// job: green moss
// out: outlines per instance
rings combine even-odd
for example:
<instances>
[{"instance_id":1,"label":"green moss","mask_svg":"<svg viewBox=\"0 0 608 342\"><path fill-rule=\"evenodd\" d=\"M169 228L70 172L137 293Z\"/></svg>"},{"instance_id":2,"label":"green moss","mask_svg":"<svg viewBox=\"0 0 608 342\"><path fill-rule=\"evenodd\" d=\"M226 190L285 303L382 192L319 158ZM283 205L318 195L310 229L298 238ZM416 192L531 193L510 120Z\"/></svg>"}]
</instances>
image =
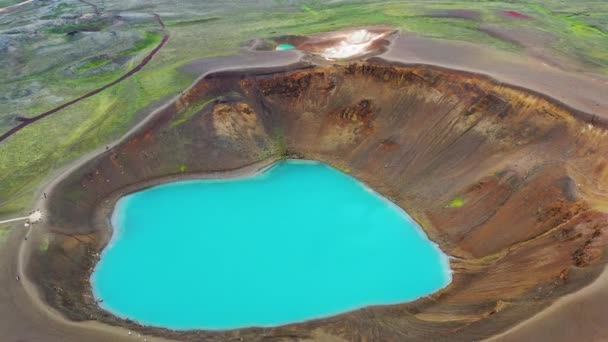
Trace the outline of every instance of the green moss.
<instances>
[{"instance_id":1,"label":"green moss","mask_svg":"<svg viewBox=\"0 0 608 342\"><path fill-rule=\"evenodd\" d=\"M11 6L19 3L23 1L21 0L0 0L0 8L5 7Z\"/></svg>"},{"instance_id":2,"label":"green moss","mask_svg":"<svg viewBox=\"0 0 608 342\"><path fill-rule=\"evenodd\" d=\"M141 51L155 46L159 44L162 38L162 34L155 32L146 32L143 39L137 41L132 48L120 54L121 56L125 56L135 54Z\"/></svg>"},{"instance_id":3,"label":"green moss","mask_svg":"<svg viewBox=\"0 0 608 342\"><path fill-rule=\"evenodd\" d=\"M537 20L533 21L533 26L537 27L554 34L559 38L557 43L553 47L558 51L568 56L573 57L594 67L600 72L608 70L608 34L607 30L608 24L608 16L605 7L603 12L596 9L591 10L591 4L587 1L576 2L576 4L558 0L537 4L529 4L530 8L537 12Z\"/></svg>"},{"instance_id":4,"label":"green moss","mask_svg":"<svg viewBox=\"0 0 608 342\"><path fill-rule=\"evenodd\" d=\"M108 59L99 58L97 59L93 59L88 61L80 66L75 70L79 73L80 73L105 65L109 63Z\"/></svg>"},{"instance_id":5,"label":"green moss","mask_svg":"<svg viewBox=\"0 0 608 342\"><path fill-rule=\"evenodd\" d=\"M281 155L286 155L288 150L285 135L283 131L279 128L275 128L272 134L273 138L273 147L274 153Z\"/></svg>"},{"instance_id":6,"label":"green moss","mask_svg":"<svg viewBox=\"0 0 608 342\"><path fill-rule=\"evenodd\" d=\"M287 157L290 151L288 150L284 133L280 128L275 128L271 135L272 139L268 148L263 149L260 153L259 157L262 159L266 159L272 156L276 156Z\"/></svg>"},{"instance_id":7,"label":"green moss","mask_svg":"<svg viewBox=\"0 0 608 342\"><path fill-rule=\"evenodd\" d=\"M56 19L63 15L71 13L78 7L74 4L69 3L65 2L62 2L52 8L51 12L45 15L41 16L40 20L41 19L46 20L52 19ZM20 2L24 0L19 1Z\"/></svg>"},{"instance_id":8,"label":"green moss","mask_svg":"<svg viewBox=\"0 0 608 342\"><path fill-rule=\"evenodd\" d=\"M39 249L42 252L46 252L48 250L49 246L49 240L48 236L45 236L43 240L40 242Z\"/></svg>"},{"instance_id":9,"label":"green moss","mask_svg":"<svg viewBox=\"0 0 608 342\"><path fill-rule=\"evenodd\" d=\"M537 3L533 3L528 5L529 7L538 13L544 15L551 15L551 12L544 7Z\"/></svg>"},{"instance_id":10,"label":"green moss","mask_svg":"<svg viewBox=\"0 0 608 342\"><path fill-rule=\"evenodd\" d=\"M60 24L56 24L45 30L46 33L51 34L65 34L73 32L88 31L99 31L109 23L107 19L95 18L83 21L71 21L63 22Z\"/></svg>"},{"instance_id":11,"label":"green moss","mask_svg":"<svg viewBox=\"0 0 608 342\"><path fill-rule=\"evenodd\" d=\"M465 202L464 201L462 198L458 197L454 199L448 204L448 207L453 208L459 208L463 206Z\"/></svg>"},{"instance_id":12,"label":"green moss","mask_svg":"<svg viewBox=\"0 0 608 342\"><path fill-rule=\"evenodd\" d=\"M585 36L606 37L608 34L602 30L596 27L592 26L581 20L574 17L568 16L559 16L565 20L570 26L570 28L575 34Z\"/></svg>"},{"instance_id":13,"label":"green moss","mask_svg":"<svg viewBox=\"0 0 608 342\"><path fill-rule=\"evenodd\" d=\"M25 209L33 199L35 186L41 182L50 171L113 139L117 138L133 124L135 114L155 99L160 99L177 92L191 83L192 79L176 71L174 65L165 68L148 69L148 73L139 73L127 80L102 92L22 130L0 145L0 183L2 187L0 194L0 213L11 213Z\"/></svg>"},{"instance_id":14,"label":"green moss","mask_svg":"<svg viewBox=\"0 0 608 342\"><path fill-rule=\"evenodd\" d=\"M342 165L334 165L334 167L344 173L349 174L351 173L351 169L346 166Z\"/></svg>"},{"instance_id":15,"label":"green moss","mask_svg":"<svg viewBox=\"0 0 608 342\"><path fill-rule=\"evenodd\" d=\"M203 109L209 104L213 102L216 98L205 100L197 102L198 103L191 104L185 109L178 113L177 113L172 122L171 125L173 127L180 125L188 120Z\"/></svg>"},{"instance_id":16,"label":"green moss","mask_svg":"<svg viewBox=\"0 0 608 342\"><path fill-rule=\"evenodd\" d=\"M302 9L308 13L312 15L317 16L320 14L316 11L310 6L306 5L302 5Z\"/></svg>"},{"instance_id":17,"label":"green moss","mask_svg":"<svg viewBox=\"0 0 608 342\"><path fill-rule=\"evenodd\" d=\"M176 27L185 26L198 25L220 19L219 17L211 17L207 18L197 19L193 20L177 21L166 22L165 25L168 27Z\"/></svg>"}]
</instances>

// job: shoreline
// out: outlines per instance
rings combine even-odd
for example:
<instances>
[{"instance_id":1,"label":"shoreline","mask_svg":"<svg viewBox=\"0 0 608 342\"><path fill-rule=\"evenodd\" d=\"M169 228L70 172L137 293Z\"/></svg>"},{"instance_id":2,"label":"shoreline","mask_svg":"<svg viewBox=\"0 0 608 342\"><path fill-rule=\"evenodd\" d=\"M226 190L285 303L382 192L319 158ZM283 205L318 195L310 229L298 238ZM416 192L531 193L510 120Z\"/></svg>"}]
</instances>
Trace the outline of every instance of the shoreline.
<instances>
[{"instance_id":1,"label":"shoreline","mask_svg":"<svg viewBox=\"0 0 608 342\"><path fill-rule=\"evenodd\" d=\"M341 173L345 176L358 183L357 186L361 186L363 191L369 192L394 210L403 216L403 220L414 226L410 227L440 255L441 263L445 284L434 292L405 301L398 301L381 304L374 304L307 319L278 325L259 325L227 329L177 329L156 325L148 325L127 317L115 314L111 310L99 305L99 308L123 320L133 321L135 324L154 329L159 329L180 332L198 331L225 332L252 329L271 329L289 325L304 324L308 322L324 320L337 316L352 313L367 308L386 307L410 303L429 297L446 289L451 285L453 272L450 261L453 257L442 250L440 244L429 237L418 221L417 221L395 202L376 191L369 185L353 176L338 169L333 166L322 161L311 159L302 159L296 156L273 156L235 169L167 176L151 179L120 190L103 199L107 204L98 206L95 215L104 219L105 224L100 224L96 229L109 233L109 238L102 243L100 258L114 238L113 218L116 204L124 197L137 192L180 182L195 182L201 180L231 181L252 178L269 171L283 162L287 162L307 164L319 164ZM97 299L91 283L90 286L91 293ZM95 270L86 276L90 279ZM115 325L105 324L112 327Z\"/></svg>"},{"instance_id":2,"label":"shoreline","mask_svg":"<svg viewBox=\"0 0 608 342\"><path fill-rule=\"evenodd\" d=\"M22 276L22 281L24 289L32 302L44 315L61 324L71 327L84 327L85 332L90 329L110 333L124 335L126 340L135 340L127 332L125 328L94 321L90 322L74 322L67 319L59 312L44 303L37 288L26 275L25 268L31 252L32 244L25 243L22 236L17 236L22 239L18 246L8 246L11 239L16 235L22 235L21 231L16 233L12 232L4 249L17 249L18 258L17 262L19 272ZM270 166L280 158L272 159L272 161L264 160L259 163L263 165L247 165L242 168L227 171L207 172L200 174L178 174L159 178L140 183L134 184L131 192L173 180L199 179L208 176L225 176L226 172L237 175L249 172L257 173ZM529 323L534 324L539 318L538 317L549 312L552 308L565 305L561 301L571 296L578 295L583 296L584 291L602 280L602 284L606 283L606 276L608 270L604 265L602 274L588 285L570 294L560 298L531 318L521 321L515 326L491 338L497 338L516 330L520 327ZM73 162L60 172L58 177L53 177L51 181L41 186L42 192L49 192L61 181L74 170L103 152L103 147ZM107 146L112 147L127 139L130 135L148 122L167 105L165 104L155 110L121 137ZM210 74L223 71L256 69L261 67L245 67L240 66L208 71L200 76L193 84ZM37 202L37 206L41 206L47 209L45 201L41 199ZM292 60L291 64L303 62L301 53L296 61ZM165 340L154 337L148 337L148 341L163 341ZM281 60L275 67L289 67L289 63L283 65ZM179 98L179 95L166 102L171 103ZM527 89L525 85L513 83L517 86ZM555 98L550 95L542 94L551 100ZM479 73L493 78L491 74L481 72ZM268 67L265 60L261 68ZM384 53L378 57L386 59ZM565 101L563 103L570 106L569 102Z\"/></svg>"}]
</instances>

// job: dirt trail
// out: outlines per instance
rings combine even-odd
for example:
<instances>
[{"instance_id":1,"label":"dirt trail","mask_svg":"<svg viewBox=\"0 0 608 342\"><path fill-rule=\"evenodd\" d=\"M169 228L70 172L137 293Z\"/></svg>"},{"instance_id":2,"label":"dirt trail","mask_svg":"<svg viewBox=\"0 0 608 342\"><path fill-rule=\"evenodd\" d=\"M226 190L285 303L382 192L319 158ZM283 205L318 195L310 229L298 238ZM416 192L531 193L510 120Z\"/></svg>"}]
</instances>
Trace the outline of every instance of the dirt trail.
<instances>
[{"instance_id":1,"label":"dirt trail","mask_svg":"<svg viewBox=\"0 0 608 342\"><path fill-rule=\"evenodd\" d=\"M16 119L21 122L21 123L0 136L0 143L22 129L33 123L59 111L80 101L97 94L106 89L115 85L132 76L143 68L161 48L165 45L169 38L169 35L165 28L164 23L158 14L152 13L162 29L163 29L163 37L160 43L149 53L144 58L140 63L119 78L99 88L93 90L79 97L61 105L31 118L19 117Z\"/></svg>"},{"instance_id":2,"label":"dirt trail","mask_svg":"<svg viewBox=\"0 0 608 342\"><path fill-rule=\"evenodd\" d=\"M26 0L28 1L24 1L11 6L3 7L0 8L0 13L4 13L9 12L23 6L32 2L34 1L32 0Z\"/></svg>"}]
</instances>

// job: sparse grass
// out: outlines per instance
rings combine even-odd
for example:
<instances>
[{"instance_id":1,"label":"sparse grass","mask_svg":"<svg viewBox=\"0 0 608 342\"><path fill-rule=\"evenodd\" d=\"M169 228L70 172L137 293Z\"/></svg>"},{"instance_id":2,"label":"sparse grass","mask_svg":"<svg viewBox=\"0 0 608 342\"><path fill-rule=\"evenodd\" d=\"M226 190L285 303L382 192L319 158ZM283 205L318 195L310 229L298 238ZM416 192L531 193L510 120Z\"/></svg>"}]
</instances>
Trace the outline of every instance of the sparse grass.
<instances>
[{"instance_id":1,"label":"sparse grass","mask_svg":"<svg viewBox=\"0 0 608 342\"><path fill-rule=\"evenodd\" d=\"M86 31L98 31L102 29L108 22L102 19L93 18L85 21L70 21L52 26L46 30L46 33L53 34L65 34L73 32Z\"/></svg>"},{"instance_id":2,"label":"sparse grass","mask_svg":"<svg viewBox=\"0 0 608 342\"><path fill-rule=\"evenodd\" d=\"M22 1L20 0L0 0L0 8L5 7L11 6L16 4Z\"/></svg>"},{"instance_id":3,"label":"sparse grass","mask_svg":"<svg viewBox=\"0 0 608 342\"><path fill-rule=\"evenodd\" d=\"M68 14L74 11L77 5L66 2L62 2L55 6L54 6L52 11L49 15L43 16L43 19L50 19L57 18L65 14Z\"/></svg>"},{"instance_id":4,"label":"sparse grass","mask_svg":"<svg viewBox=\"0 0 608 342\"><path fill-rule=\"evenodd\" d=\"M198 102L191 104L184 110L177 114L171 123L171 126L177 126L185 122L189 119L194 115L204 109L207 105L215 100L215 98L210 99L198 101Z\"/></svg>"},{"instance_id":5,"label":"sparse grass","mask_svg":"<svg viewBox=\"0 0 608 342\"><path fill-rule=\"evenodd\" d=\"M344 173L349 174L351 173L351 169L343 165L335 165L333 166L339 170Z\"/></svg>"},{"instance_id":6,"label":"sparse grass","mask_svg":"<svg viewBox=\"0 0 608 342\"><path fill-rule=\"evenodd\" d=\"M49 245L49 241L48 236L44 236L46 237L40 242L39 249L42 252L46 252L48 249Z\"/></svg>"},{"instance_id":7,"label":"sparse grass","mask_svg":"<svg viewBox=\"0 0 608 342\"><path fill-rule=\"evenodd\" d=\"M0 183L3 187L0 199L0 214L19 211L31 201L36 185L40 183L51 170L66 163L103 144L118 137L132 125L136 113L147 105L150 99L159 99L175 93L187 86L192 80L185 76L177 73L174 68L166 69L162 68L146 74L139 74L93 97L89 98L54 115L48 120L42 120L37 124L29 126L0 145Z\"/></svg>"},{"instance_id":8,"label":"sparse grass","mask_svg":"<svg viewBox=\"0 0 608 342\"><path fill-rule=\"evenodd\" d=\"M107 59L98 58L100 59L95 59L88 61L76 69L77 72L81 73L107 64L110 61Z\"/></svg>"},{"instance_id":9,"label":"sparse grass","mask_svg":"<svg viewBox=\"0 0 608 342\"><path fill-rule=\"evenodd\" d=\"M276 127L272 134L273 138L273 146L274 154L282 155L286 155L288 150L286 140L284 133L281 129L277 128Z\"/></svg>"},{"instance_id":10,"label":"sparse grass","mask_svg":"<svg viewBox=\"0 0 608 342\"><path fill-rule=\"evenodd\" d=\"M143 39L136 42L133 48L121 53L122 56L126 56L140 52L147 49L152 48L159 44L162 38L162 34L155 32L146 32Z\"/></svg>"},{"instance_id":11,"label":"sparse grass","mask_svg":"<svg viewBox=\"0 0 608 342\"><path fill-rule=\"evenodd\" d=\"M205 18L192 20L180 21L170 21L164 24L168 27L177 27L184 26L197 25L220 19L217 17L211 17L209 18Z\"/></svg>"},{"instance_id":12,"label":"sparse grass","mask_svg":"<svg viewBox=\"0 0 608 342\"><path fill-rule=\"evenodd\" d=\"M581 1L576 4L558 0L535 3L527 5L532 10L537 21L541 21L541 25L535 24L546 31L556 34L559 39L554 48L565 55L582 61L596 67L599 71L608 72L608 4L596 8L596 3L588 1Z\"/></svg>"},{"instance_id":13,"label":"sparse grass","mask_svg":"<svg viewBox=\"0 0 608 342\"><path fill-rule=\"evenodd\" d=\"M284 133L281 129L277 128L271 133L272 140L269 148L263 149L260 153L260 159L266 159L272 156L284 157L288 156L289 152L285 138Z\"/></svg>"}]
</instances>

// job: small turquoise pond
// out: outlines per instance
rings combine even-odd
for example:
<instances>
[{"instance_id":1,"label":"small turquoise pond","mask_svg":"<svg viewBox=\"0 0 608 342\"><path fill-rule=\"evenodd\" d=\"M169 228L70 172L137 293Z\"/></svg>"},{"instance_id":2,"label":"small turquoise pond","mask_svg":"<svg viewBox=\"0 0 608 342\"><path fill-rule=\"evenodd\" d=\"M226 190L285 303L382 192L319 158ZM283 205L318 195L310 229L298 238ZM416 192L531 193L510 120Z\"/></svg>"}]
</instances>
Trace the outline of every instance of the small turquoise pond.
<instances>
[{"instance_id":1,"label":"small turquoise pond","mask_svg":"<svg viewBox=\"0 0 608 342\"><path fill-rule=\"evenodd\" d=\"M371 305L402 303L433 293L451 282L448 258L423 232L405 212L355 179L323 163L304 161L283 161L254 177L223 180L196 180L168 183L128 195L118 201L112 218L114 233L92 275L93 292L102 307L115 314L144 324L177 329L230 329L254 326L274 326L329 316Z\"/></svg>"},{"instance_id":2,"label":"small turquoise pond","mask_svg":"<svg viewBox=\"0 0 608 342\"><path fill-rule=\"evenodd\" d=\"M293 45L289 44L279 44L276 48L276 50L285 50L294 49L295 47Z\"/></svg>"}]
</instances>

